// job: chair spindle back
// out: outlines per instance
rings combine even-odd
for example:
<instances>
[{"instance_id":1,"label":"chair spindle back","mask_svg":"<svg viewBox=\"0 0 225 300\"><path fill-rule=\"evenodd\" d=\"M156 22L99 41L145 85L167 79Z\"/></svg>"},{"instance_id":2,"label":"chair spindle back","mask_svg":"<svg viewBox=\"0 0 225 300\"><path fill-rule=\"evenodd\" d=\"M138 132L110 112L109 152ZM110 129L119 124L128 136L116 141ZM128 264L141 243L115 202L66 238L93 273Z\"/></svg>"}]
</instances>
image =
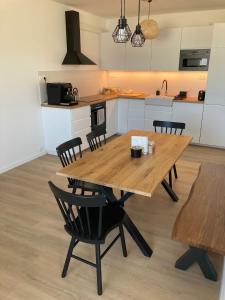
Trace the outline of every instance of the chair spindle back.
<instances>
[{"instance_id":1,"label":"chair spindle back","mask_svg":"<svg viewBox=\"0 0 225 300\"><path fill-rule=\"evenodd\" d=\"M153 124L156 134L157 132L169 134L182 135L186 125L185 124L185 123L174 122L166 121L161 121L155 120L153 123ZM159 128L159 132L158 130Z\"/></svg>"},{"instance_id":2,"label":"chair spindle back","mask_svg":"<svg viewBox=\"0 0 225 300\"><path fill-rule=\"evenodd\" d=\"M78 195L67 192L62 190L57 187L51 182L49 182L50 189L54 195L62 215L65 222L65 226L71 231L72 231L75 236L79 237L96 235L96 229L98 238L100 238L102 231L102 217L103 207L107 205L107 201L105 195L101 194L96 196L90 195L91 196ZM94 217L90 218L90 213L94 214L93 211L95 215L94 222L96 224L92 224Z\"/></svg>"},{"instance_id":3,"label":"chair spindle back","mask_svg":"<svg viewBox=\"0 0 225 300\"><path fill-rule=\"evenodd\" d=\"M102 147L103 141L105 145L106 143L106 139L105 134L106 136L106 131L103 127L99 126L100 127L96 127L95 130L86 135L89 146L92 152L96 150L101 147Z\"/></svg>"},{"instance_id":4,"label":"chair spindle back","mask_svg":"<svg viewBox=\"0 0 225 300\"><path fill-rule=\"evenodd\" d=\"M82 141L80 137L77 137L62 144L56 148L56 151L59 158L63 167L65 167L74 162L77 160L77 157L82 158L82 153L81 149ZM74 183L74 179L70 178L68 178L69 185L71 185Z\"/></svg>"}]
</instances>

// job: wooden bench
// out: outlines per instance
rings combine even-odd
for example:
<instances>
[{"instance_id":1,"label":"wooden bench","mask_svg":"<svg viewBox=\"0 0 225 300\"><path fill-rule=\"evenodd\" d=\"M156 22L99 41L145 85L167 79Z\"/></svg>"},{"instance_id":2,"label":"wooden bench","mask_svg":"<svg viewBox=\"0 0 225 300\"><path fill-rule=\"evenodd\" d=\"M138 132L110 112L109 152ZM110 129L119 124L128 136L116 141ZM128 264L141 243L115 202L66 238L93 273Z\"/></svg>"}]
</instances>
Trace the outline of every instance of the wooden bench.
<instances>
[{"instance_id":1,"label":"wooden bench","mask_svg":"<svg viewBox=\"0 0 225 300\"><path fill-rule=\"evenodd\" d=\"M206 278L215 281L217 280L217 273L208 256L207 252L213 252L225 256L225 166L209 163L203 163L199 171L199 175L194 183L189 197L187 201L180 211L173 228L172 239L189 245L190 249L180 258L177 261L175 267L182 270L187 270L193 263L197 262Z\"/></svg>"}]
</instances>

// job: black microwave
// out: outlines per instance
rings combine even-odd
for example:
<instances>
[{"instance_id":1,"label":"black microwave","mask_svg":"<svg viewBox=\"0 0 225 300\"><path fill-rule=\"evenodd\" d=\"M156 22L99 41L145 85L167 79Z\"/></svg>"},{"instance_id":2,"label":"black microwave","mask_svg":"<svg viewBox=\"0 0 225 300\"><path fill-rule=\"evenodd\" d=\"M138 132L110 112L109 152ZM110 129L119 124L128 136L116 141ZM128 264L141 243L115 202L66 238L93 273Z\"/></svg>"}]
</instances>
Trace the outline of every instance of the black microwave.
<instances>
[{"instance_id":1,"label":"black microwave","mask_svg":"<svg viewBox=\"0 0 225 300\"><path fill-rule=\"evenodd\" d=\"M181 50L180 53L180 57L179 70L184 71L207 71L209 66L210 54L210 49L201 49L197 50Z\"/></svg>"}]
</instances>

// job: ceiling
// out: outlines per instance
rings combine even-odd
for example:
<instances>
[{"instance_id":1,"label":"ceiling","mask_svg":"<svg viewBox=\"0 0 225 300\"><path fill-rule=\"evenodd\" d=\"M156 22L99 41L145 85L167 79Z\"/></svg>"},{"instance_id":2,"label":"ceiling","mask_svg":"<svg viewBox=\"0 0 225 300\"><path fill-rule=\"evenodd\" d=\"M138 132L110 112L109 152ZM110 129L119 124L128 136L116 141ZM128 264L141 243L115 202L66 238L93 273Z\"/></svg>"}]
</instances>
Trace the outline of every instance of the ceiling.
<instances>
[{"instance_id":1,"label":"ceiling","mask_svg":"<svg viewBox=\"0 0 225 300\"><path fill-rule=\"evenodd\" d=\"M224 9L225 9L225 0L153 0L151 7L152 13L156 14L160 14L178 12L192 11L199 10ZM100 16L109 18L112 17L118 17L120 13L120 0L55 0L55 1L66 4L74 6L78 8L94 14ZM138 0L126 0L127 12L127 16L135 16L137 13ZM148 4L143 2L142 7L142 14L147 13ZM141 1L147 1L143 0Z\"/></svg>"}]
</instances>

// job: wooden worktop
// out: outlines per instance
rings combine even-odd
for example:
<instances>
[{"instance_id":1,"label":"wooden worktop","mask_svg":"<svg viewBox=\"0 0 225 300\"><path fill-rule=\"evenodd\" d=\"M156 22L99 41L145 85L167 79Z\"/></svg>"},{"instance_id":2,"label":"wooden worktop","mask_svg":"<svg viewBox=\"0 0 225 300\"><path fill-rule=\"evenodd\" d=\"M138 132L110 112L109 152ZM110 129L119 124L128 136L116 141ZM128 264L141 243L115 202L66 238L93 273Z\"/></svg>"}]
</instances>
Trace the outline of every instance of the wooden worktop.
<instances>
[{"instance_id":1,"label":"wooden worktop","mask_svg":"<svg viewBox=\"0 0 225 300\"><path fill-rule=\"evenodd\" d=\"M71 106L55 105L50 105L47 103L42 103L42 107L56 108L65 109L74 109L79 108L93 104L99 103L111 100L120 98L124 99L128 99L145 100L145 98L149 96L148 95L143 93L134 93L128 94L119 94L101 95L101 94L85 97L81 97L79 103L76 105ZM173 102L189 103L193 103L200 104L205 103L202 101L198 101L197 97L188 97L182 100L180 99L173 100Z\"/></svg>"}]
</instances>

